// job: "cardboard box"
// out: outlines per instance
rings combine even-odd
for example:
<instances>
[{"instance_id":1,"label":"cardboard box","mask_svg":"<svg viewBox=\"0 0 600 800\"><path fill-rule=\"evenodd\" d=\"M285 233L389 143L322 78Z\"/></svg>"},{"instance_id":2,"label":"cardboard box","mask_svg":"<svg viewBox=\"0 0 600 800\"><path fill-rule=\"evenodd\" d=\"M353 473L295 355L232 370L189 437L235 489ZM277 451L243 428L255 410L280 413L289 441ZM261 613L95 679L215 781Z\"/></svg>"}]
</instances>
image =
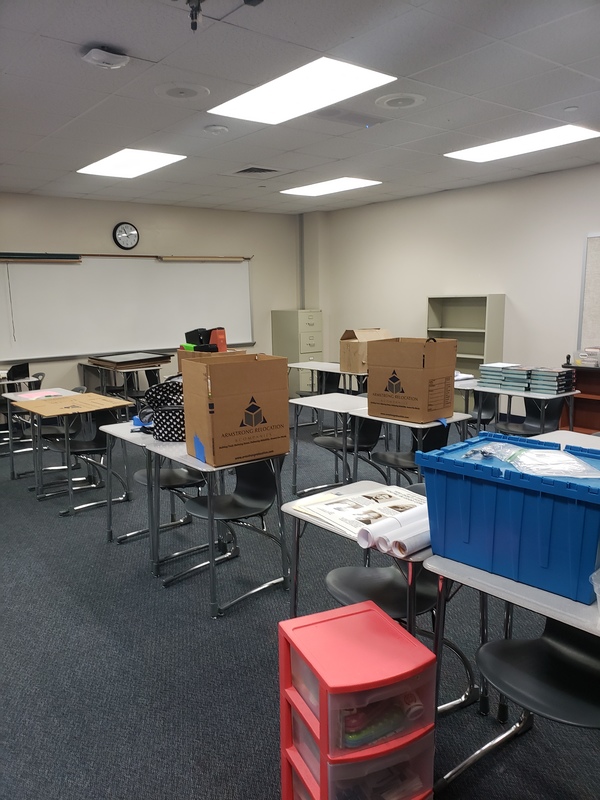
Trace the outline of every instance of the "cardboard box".
<instances>
[{"instance_id":1,"label":"cardboard box","mask_svg":"<svg viewBox=\"0 0 600 800\"><path fill-rule=\"evenodd\" d=\"M205 360L184 359L182 365L187 453L215 467L230 465L287 453L289 449L289 410L287 368L287 358L262 354L235 355L219 358L214 357Z\"/></svg>"},{"instance_id":2,"label":"cardboard box","mask_svg":"<svg viewBox=\"0 0 600 800\"><path fill-rule=\"evenodd\" d=\"M382 341L368 342L368 411L370 415L412 422L424 423L452 416L454 412L454 373L456 365L457 341L453 339L394 338Z\"/></svg>"},{"instance_id":3,"label":"cardboard box","mask_svg":"<svg viewBox=\"0 0 600 800\"><path fill-rule=\"evenodd\" d=\"M202 361L209 360L212 358L219 358L224 356L237 355L242 355L246 353L246 350L236 350L232 349L224 352L217 352L215 353L196 351L179 350L177 350L178 372L182 372L182 364L184 360L188 359Z\"/></svg>"},{"instance_id":4,"label":"cardboard box","mask_svg":"<svg viewBox=\"0 0 600 800\"><path fill-rule=\"evenodd\" d=\"M340 339L340 371L349 373L364 374L367 372L367 360L368 356L367 345L369 341L391 338L391 333L385 329L381 328L370 328L366 329L352 329L344 331Z\"/></svg>"}]
</instances>

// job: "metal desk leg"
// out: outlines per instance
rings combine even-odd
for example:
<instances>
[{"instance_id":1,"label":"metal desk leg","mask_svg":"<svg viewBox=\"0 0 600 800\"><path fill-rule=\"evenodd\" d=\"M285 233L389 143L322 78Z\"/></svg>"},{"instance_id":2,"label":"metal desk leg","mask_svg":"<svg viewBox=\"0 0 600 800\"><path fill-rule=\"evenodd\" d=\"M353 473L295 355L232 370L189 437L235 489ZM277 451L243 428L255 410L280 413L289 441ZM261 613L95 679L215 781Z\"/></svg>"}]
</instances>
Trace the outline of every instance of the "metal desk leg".
<instances>
[{"instance_id":1,"label":"metal desk leg","mask_svg":"<svg viewBox=\"0 0 600 800\"><path fill-rule=\"evenodd\" d=\"M281 509L283 500L281 481L281 472L282 462L278 459L271 459L271 466L273 470L276 486L278 523L279 529L279 542L281 551L283 587L285 591L289 589L290 567L290 561L286 543L285 530L285 520L284 515Z\"/></svg>"},{"instance_id":2,"label":"metal desk leg","mask_svg":"<svg viewBox=\"0 0 600 800\"><path fill-rule=\"evenodd\" d=\"M504 638L508 639L512 638L513 618L514 605L509 602L505 602L504 627ZM503 724L508 721L508 702L505 695L501 694L499 700L497 718L498 722Z\"/></svg>"},{"instance_id":3,"label":"metal desk leg","mask_svg":"<svg viewBox=\"0 0 600 800\"><path fill-rule=\"evenodd\" d=\"M406 622L408 631L411 635L415 635L416 625L416 587L415 564L411 560L406 562L407 570L407 615Z\"/></svg>"},{"instance_id":4,"label":"metal desk leg","mask_svg":"<svg viewBox=\"0 0 600 800\"><path fill-rule=\"evenodd\" d=\"M298 433L299 417L301 410L301 406L295 405L294 408L293 444L292 476L292 493L297 495L297 469L298 447Z\"/></svg>"},{"instance_id":5,"label":"metal desk leg","mask_svg":"<svg viewBox=\"0 0 600 800\"><path fill-rule=\"evenodd\" d=\"M12 405L11 400L7 400L8 425L9 447L10 477L11 481L16 479L14 445L14 433L11 406Z\"/></svg>"},{"instance_id":6,"label":"metal desk leg","mask_svg":"<svg viewBox=\"0 0 600 800\"><path fill-rule=\"evenodd\" d=\"M422 451L423 447L423 429L419 428L417 431L417 449ZM419 464L415 466L417 466L417 477L419 482L423 481L422 480L422 475Z\"/></svg>"},{"instance_id":7,"label":"metal desk leg","mask_svg":"<svg viewBox=\"0 0 600 800\"><path fill-rule=\"evenodd\" d=\"M106 517L107 529L107 542L109 543L113 541L112 518L112 448L107 436L106 474L106 503L107 513Z\"/></svg>"},{"instance_id":8,"label":"metal desk leg","mask_svg":"<svg viewBox=\"0 0 600 800\"><path fill-rule=\"evenodd\" d=\"M574 422L574 396L572 395L567 398L568 403L569 425L569 430L572 431Z\"/></svg>"},{"instance_id":9,"label":"metal desk leg","mask_svg":"<svg viewBox=\"0 0 600 800\"><path fill-rule=\"evenodd\" d=\"M541 400L540 413L540 425L541 433L545 433L545 414L547 402L546 400Z\"/></svg>"},{"instance_id":10,"label":"metal desk leg","mask_svg":"<svg viewBox=\"0 0 600 800\"><path fill-rule=\"evenodd\" d=\"M72 474L72 470L70 442L70 417L65 415L64 420L65 453L67 478L67 485L69 505L67 510L67 514L74 514L74 498Z\"/></svg>"},{"instance_id":11,"label":"metal desk leg","mask_svg":"<svg viewBox=\"0 0 600 800\"><path fill-rule=\"evenodd\" d=\"M146 449L146 462L148 497L148 515L149 535L151 570L153 575L158 577L160 573L159 536L160 502L160 456Z\"/></svg>"},{"instance_id":12,"label":"metal desk leg","mask_svg":"<svg viewBox=\"0 0 600 800\"><path fill-rule=\"evenodd\" d=\"M485 644L488 640L488 595L483 592L479 592L480 606L480 645ZM485 716L489 714L489 687L487 679L480 675L480 692L479 713Z\"/></svg>"},{"instance_id":13,"label":"metal desk leg","mask_svg":"<svg viewBox=\"0 0 600 800\"><path fill-rule=\"evenodd\" d=\"M442 667L446 604L447 586L446 578L442 576L438 576L438 588L435 620L434 641L434 652L436 656L436 671L435 704L437 710L439 707L440 686Z\"/></svg>"},{"instance_id":14,"label":"metal desk leg","mask_svg":"<svg viewBox=\"0 0 600 800\"><path fill-rule=\"evenodd\" d=\"M208 563L209 575L210 613L211 617L216 619L222 612L219 610L217 595L217 581L215 557L215 538L214 499L216 488L216 474L211 472L206 475L207 487L207 521L208 543L209 565Z\"/></svg>"},{"instance_id":15,"label":"metal desk leg","mask_svg":"<svg viewBox=\"0 0 600 800\"><path fill-rule=\"evenodd\" d=\"M298 518L294 518L294 529L291 553L290 594L290 618L297 617L298 587L298 577L299 547L302 521Z\"/></svg>"}]
</instances>

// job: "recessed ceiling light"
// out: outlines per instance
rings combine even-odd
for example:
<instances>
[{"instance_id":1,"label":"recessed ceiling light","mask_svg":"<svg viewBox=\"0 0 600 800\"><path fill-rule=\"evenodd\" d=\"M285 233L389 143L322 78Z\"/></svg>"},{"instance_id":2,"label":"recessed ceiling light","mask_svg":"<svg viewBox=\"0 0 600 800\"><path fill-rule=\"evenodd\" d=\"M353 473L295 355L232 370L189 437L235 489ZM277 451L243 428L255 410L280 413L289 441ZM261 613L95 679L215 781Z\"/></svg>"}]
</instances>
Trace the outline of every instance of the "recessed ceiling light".
<instances>
[{"instance_id":1,"label":"recessed ceiling light","mask_svg":"<svg viewBox=\"0 0 600 800\"><path fill-rule=\"evenodd\" d=\"M76 171L80 173L125 178L133 178L160 168L172 163L185 159L187 156L132 149L126 148L112 155L91 164Z\"/></svg>"},{"instance_id":2,"label":"recessed ceiling light","mask_svg":"<svg viewBox=\"0 0 600 800\"><path fill-rule=\"evenodd\" d=\"M277 124L316 110L396 80L395 77L329 58L323 57L209 110L210 113L270 124Z\"/></svg>"},{"instance_id":3,"label":"recessed ceiling light","mask_svg":"<svg viewBox=\"0 0 600 800\"><path fill-rule=\"evenodd\" d=\"M331 180L281 191L280 193L307 196L317 196L339 192L381 184L381 181L376 181L346 177Z\"/></svg>"},{"instance_id":4,"label":"recessed ceiling light","mask_svg":"<svg viewBox=\"0 0 600 800\"><path fill-rule=\"evenodd\" d=\"M154 93L160 97L182 102L193 100L198 97L208 96L211 92L207 87L200 85L184 83L171 82L155 86Z\"/></svg>"},{"instance_id":5,"label":"recessed ceiling light","mask_svg":"<svg viewBox=\"0 0 600 800\"><path fill-rule=\"evenodd\" d=\"M220 125L216 125L208 125L204 127L204 131L211 134L216 136L225 134L229 132L228 126Z\"/></svg>"},{"instance_id":6,"label":"recessed ceiling light","mask_svg":"<svg viewBox=\"0 0 600 800\"><path fill-rule=\"evenodd\" d=\"M566 125L546 130L495 142L444 154L447 157L480 163L543 150L600 136L600 132L573 125Z\"/></svg>"}]
</instances>

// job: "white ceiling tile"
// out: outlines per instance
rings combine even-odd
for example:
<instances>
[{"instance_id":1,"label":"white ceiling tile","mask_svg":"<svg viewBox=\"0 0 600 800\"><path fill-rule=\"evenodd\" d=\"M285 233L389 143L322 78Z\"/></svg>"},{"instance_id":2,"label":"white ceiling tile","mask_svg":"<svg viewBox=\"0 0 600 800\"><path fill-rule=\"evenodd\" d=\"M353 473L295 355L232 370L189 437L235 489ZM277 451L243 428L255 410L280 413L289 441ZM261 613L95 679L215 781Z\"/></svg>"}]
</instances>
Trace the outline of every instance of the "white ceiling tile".
<instances>
[{"instance_id":1,"label":"white ceiling tile","mask_svg":"<svg viewBox=\"0 0 600 800\"><path fill-rule=\"evenodd\" d=\"M465 126L501 118L512 112L512 108L471 97L464 97L460 99L428 110L423 105L423 110L416 109L411 119L416 123L446 130L451 130L465 127Z\"/></svg>"},{"instance_id":2,"label":"white ceiling tile","mask_svg":"<svg viewBox=\"0 0 600 800\"><path fill-rule=\"evenodd\" d=\"M400 119L395 119L368 129L349 134L337 140L342 142L348 140L363 143L365 152L378 147L388 147L407 143L441 133L442 129L429 125L417 124Z\"/></svg>"},{"instance_id":3,"label":"white ceiling tile","mask_svg":"<svg viewBox=\"0 0 600 800\"><path fill-rule=\"evenodd\" d=\"M534 109L577 96L600 91L600 81L566 68L557 68L543 74L505 86L496 88L479 94L478 98L524 110Z\"/></svg>"},{"instance_id":4,"label":"white ceiling tile","mask_svg":"<svg viewBox=\"0 0 600 800\"><path fill-rule=\"evenodd\" d=\"M34 35L33 34L7 28L0 25L0 70L7 70L13 61L21 55L27 47L28 43ZM0 17L0 22L2 21L2 17Z\"/></svg>"},{"instance_id":5,"label":"white ceiling tile","mask_svg":"<svg viewBox=\"0 0 600 800\"><path fill-rule=\"evenodd\" d=\"M559 103L555 103L545 106L541 106L536 109L536 113L547 117L551 117L569 124L580 124L585 127L589 127L595 130L600 130L600 91L580 97L572 97Z\"/></svg>"},{"instance_id":6,"label":"white ceiling tile","mask_svg":"<svg viewBox=\"0 0 600 800\"><path fill-rule=\"evenodd\" d=\"M529 31L524 31L513 36L508 40L517 47L564 65L568 65L597 55L598 49L597 29L600 22L600 6L596 2L592 7Z\"/></svg>"},{"instance_id":7,"label":"white ceiling tile","mask_svg":"<svg viewBox=\"0 0 600 800\"><path fill-rule=\"evenodd\" d=\"M423 6L426 11L437 14L459 25L472 28L495 38L504 39L521 31L540 26L591 6L597 1L595 0L525 0L472 0L427 0Z\"/></svg>"},{"instance_id":8,"label":"white ceiling tile","mask_svg":"<svg viewBox=\"0 0 600 800\"><path fill-rule=\"evenodd\" d=\"M412 77L426 83L470 95L476 94L534 76L552 69L555 65L546 60L519 50L503 42L496 42L445 63L433 67L415 74Z\"/></svg>"}]
</instances>

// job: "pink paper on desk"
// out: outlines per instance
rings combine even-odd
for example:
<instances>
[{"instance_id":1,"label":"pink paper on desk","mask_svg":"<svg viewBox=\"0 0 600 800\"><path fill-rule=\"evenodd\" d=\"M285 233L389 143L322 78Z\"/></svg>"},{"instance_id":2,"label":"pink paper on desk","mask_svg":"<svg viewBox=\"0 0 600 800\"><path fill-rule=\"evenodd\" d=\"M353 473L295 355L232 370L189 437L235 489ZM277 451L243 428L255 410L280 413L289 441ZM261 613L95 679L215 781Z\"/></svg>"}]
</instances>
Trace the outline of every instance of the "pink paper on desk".
<instances>
[{"instance_id":1,"label":"pink paper on desk","mask_svg":"<svg viewBox=\"0 0 600 800\"><path fill-rule=\"evenodd\" d=\"M33 390L19 394L19 399L37 399L49 397L60 396L60 393L47 390L40 389L38 390Z\"/></svg>"}]
</instances>

